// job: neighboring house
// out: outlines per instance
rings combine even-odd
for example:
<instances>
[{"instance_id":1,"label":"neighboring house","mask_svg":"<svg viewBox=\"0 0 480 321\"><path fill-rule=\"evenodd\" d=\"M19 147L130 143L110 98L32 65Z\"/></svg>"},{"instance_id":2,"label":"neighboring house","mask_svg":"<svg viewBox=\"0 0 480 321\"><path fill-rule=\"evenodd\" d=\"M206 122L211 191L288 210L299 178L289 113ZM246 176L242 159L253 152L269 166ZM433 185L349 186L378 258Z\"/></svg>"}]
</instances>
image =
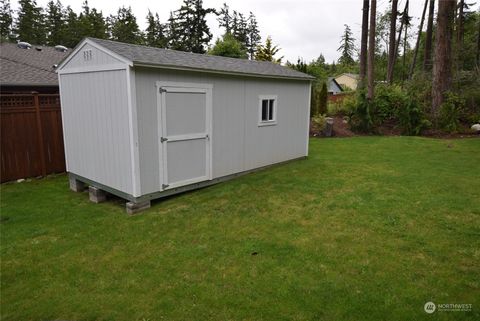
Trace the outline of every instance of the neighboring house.
<instances>
[{"instance_id":1,"label":"neighboring house","mask_svg":"<svg viewBox=\"0 0 480 321\"><path fill-rule=\"evenodd\" d=\"M22 93L35 91L41 93L58 93L58 76L55 72L55 66L69 54L64 48L41 46L33 46L29 49L25 46L21 47L15 43L0 43L0 89L2 93Z\"/></svg>"},{"instance_id":2,"label":"neighboring house","mask_svg":"<svg viewBox=\"0 0 480 321\"><path fill-rule=\"evenodd\" d=\"M90 197L93 202L104 201L105 191L127 199L127 212L132 213L150 206L150 200L213 184L273 164L306 157L308 153L310 90L313 77L275 63L197 54L89 38L85 38L58 67L66 153L67 170L70 175L70 189L78 191L86 184L90 185Z\"/></svg>"},{"instance_id":3,"label":"neighboring house","mask_svg":"<svg viewBox=\"0 0 480 321\"><path fill-rule=\"evenodd\" d=\"M340 84L336 81L334 77L329 77L327 83L328 94L331 95L335 95L339 93L343 92L343 90Z\"/></svg>"},{"instance_id":4,"label":"neighboring house","mask_svg":"<svg viewBox=\"0 0 480 321\"><path fill-rule=\"evenodd\" d=\"M348 73L344 73L334 78L336 81L344 90L352 89L350 90L356 90L358 85L359 78L359 74Z\"/></svg>"}]
</instances>

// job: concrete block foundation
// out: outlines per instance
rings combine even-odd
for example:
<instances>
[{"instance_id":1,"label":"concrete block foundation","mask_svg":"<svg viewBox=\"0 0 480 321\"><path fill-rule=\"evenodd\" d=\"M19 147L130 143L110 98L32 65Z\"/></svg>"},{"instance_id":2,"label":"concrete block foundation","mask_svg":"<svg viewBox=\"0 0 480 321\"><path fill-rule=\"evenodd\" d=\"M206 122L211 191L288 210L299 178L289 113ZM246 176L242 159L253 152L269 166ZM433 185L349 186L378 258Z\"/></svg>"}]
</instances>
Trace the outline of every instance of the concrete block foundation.
<instances>
[{"instance_id":1,"label":"concrete block foundation","mask_svg":"<svg viewBox=\"0 0 480 321\"><path fill-rule=\"evenodd\" d=\"M150 208L151 204L151 203L148 199L147 201L137 202L138 203L132 202L127 202L126 205L126 210L127 214L132 215L136 214L146 209Z\"/></svg>"},{"instance_id":2,"label":"concrete block foundation","mask_svg":"<svg viewBox=\"0 0 480 321\"><path fill-rule=\"evenodd\" d=\"M105 201L107 196L107 193L104 191L93 186L89 186L89 200L95 203L100 203Z\"/></svg>"},{"instance_id":3,"label":"concrete block foundation","mask_svg":"<svg viewBox=\"0 0 480 321\"><path fill-rule=\"evenodd\" d=\"M74 177L70 175L69 176L69 184L70 190L74 191L75 192L83 192L86 188L86 184L78 180Z\"/></svg>"}]
</instances>

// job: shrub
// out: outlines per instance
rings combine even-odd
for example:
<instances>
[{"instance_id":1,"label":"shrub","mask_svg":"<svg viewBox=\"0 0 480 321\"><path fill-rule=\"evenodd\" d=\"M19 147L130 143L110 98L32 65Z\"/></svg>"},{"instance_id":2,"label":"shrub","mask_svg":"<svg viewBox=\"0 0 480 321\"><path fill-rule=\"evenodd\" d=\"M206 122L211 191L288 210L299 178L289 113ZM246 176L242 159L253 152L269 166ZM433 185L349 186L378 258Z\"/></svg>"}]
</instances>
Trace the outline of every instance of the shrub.
<instances>
[{"instance_id":1,"label":"shrub","mask_svg":"<svg viewBox=\"0 0 480 321\"><path fill-rule=\"evenodd\" d=\"M371 108L373 104L367 100L366 96L365 91L359 89L356 104L352 109L350 120L350 124L353 130L355 130L366 133L369 133L373 131L373 123L371 115Z\"/></svg>"},{"instance_id":2,"label":"shrub","mask_svg":"<svg viewBox=\"0 0 480 321\"><path fill-rule=\"evenodd\" d=\"M431 122L426 119L423 113L416 100L413 99L409 99L403 108L398 110L398 117L399 123L402 129L402 133L405 135L420 135L423 130L431 126Z\"/></svg>"},{"instance_id":3,"label":"shrub","mask_svg":"<svg viewBox=\"0 0 480 321\"><path fill-rule=\"evenodd\" d=\"M351 115L356 106L357 100L356 96L352 94L348 94L343 97L344 98L334 102L329 102L327 108L327 114L333 116L337 115L338 116L347 116Z\"/></svg>"},{"instance_id":4,"label":"shrub","mask_svg":"<svg viewBox=\"0 0 480 321\"><path fill-rule=\"evenodd\" d=\"M390 86L386 85L379 85L376 87L375 100L375 107L373 111L373 120L375 124L380 124L388 120L396 120L399 112L405 110L409 98L407 94L401 87L394 85Z\"/></svg>"},{"instance_id":5,"label":"shrub","mask_svg":"<svg viewBox=\"0 0 480 321\"><path fill-rule=\"evenodd\" d=\"M459 130L460 124L460 116L462 113L465 103L464 99L455 94L451 92L445 92L445 101L440 107L439 122L440 128L445 130L449 132L455 132Z\"/></svg>"},{"instance_id":6,"label":"shrub","mask_svg":"<svg viewBox=\"0 0 480 321\"><path fill-rule=\"evenodd\" d=\"M318 100L319 98L318 106L319 106L318 110L320 114L326 114L327 112L327 105L328 97L327 84L324 82L319 93Z\"/></svg>"},{"instance_id":7,"label":"shrub","mask_svg":"<svg viewBox=\"0 0 480 321\"><path fill-rule=\"evenodd\" d=\"M312 116L311 123L311 132L315 133L316 134L323 132L326 126L326 119L325 115L320 114L313 117Z\"/></svg>"}]
</instances>

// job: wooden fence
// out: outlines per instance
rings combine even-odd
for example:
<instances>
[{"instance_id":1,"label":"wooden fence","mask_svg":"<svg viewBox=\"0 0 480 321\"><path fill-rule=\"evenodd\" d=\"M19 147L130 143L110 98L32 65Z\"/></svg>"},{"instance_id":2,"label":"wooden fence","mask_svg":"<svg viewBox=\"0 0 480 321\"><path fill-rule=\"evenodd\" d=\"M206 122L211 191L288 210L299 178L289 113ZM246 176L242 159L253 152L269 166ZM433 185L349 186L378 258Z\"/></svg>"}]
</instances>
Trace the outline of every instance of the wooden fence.
<instances>
[{"instance_id":1,"label":"wooden fence","mask_svg":"<svg viewBox=\"0 0 480 321\"><path fill-rule=\"evenodd\" d=\"M21 178L44 176L48 174L64 172L65 166L63 136L60 106L60 99L58 94L33 94L1 94L0 99L0 107L1 117L0 121L1 131L1 182L11 181Z\"/></svg>"}]
</instances>

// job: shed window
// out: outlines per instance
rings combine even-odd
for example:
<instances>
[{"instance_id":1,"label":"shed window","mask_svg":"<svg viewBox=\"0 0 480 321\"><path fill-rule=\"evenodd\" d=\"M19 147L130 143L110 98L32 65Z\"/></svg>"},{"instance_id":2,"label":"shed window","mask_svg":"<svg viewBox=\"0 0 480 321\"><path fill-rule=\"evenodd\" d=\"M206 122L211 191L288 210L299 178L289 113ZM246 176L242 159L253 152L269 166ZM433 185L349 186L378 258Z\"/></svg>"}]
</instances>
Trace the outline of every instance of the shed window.
<instances>
[{"instance_id":1,"label":"shed window","mask_svg":"<svg viewBox=\"0 0 480 321\"><path fill-rule=\"evenodd\" d=\"M266 125L272 125L276 124L277 101L276 96L260 96L259 113L259 126Z\"/></svg>"}]
</instances>

